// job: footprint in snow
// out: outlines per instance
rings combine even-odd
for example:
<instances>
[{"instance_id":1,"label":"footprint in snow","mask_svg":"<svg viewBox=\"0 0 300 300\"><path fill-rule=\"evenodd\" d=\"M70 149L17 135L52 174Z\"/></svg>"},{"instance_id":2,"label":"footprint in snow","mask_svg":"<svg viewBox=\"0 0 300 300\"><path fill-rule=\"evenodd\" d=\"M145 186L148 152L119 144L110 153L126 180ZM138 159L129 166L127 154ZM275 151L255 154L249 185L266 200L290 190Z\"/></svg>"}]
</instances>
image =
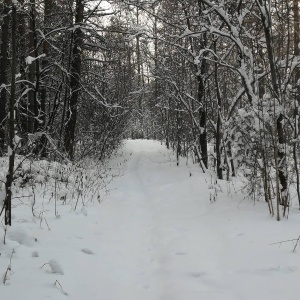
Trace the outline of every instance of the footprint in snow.
<instances>
[{"instance_id":1,"label":"footprint in snow","mask_svg":"<svg viewBox=\"0 0 300 300\"><path fill-rule=\"evenodd\" d=\"M81 250L82 252L89 255L93 255L95 253L89 249L85 248Z\"/></svg>"},{"instance_id":2,"label":"footprint in snow","mask_svg":"<svg viewBox=\"0 0 300 300\"><path fill-rule=\"evenodd\" d=\"M207 273L203 272L190 272L189 275L195 278L203 277L207 275Z\"/></svg>"},{"instance_id":3,"label":"footprint in snow","mask_svg":"<svg viewBox=\"0 0 300 300\"><path fill-rule=\"evenodd\" d=\"M236 233L229 235L234 238L236 237L240 237L246 235L244 233L240 232L241 233Z\"/></svg>"}]
</instances>

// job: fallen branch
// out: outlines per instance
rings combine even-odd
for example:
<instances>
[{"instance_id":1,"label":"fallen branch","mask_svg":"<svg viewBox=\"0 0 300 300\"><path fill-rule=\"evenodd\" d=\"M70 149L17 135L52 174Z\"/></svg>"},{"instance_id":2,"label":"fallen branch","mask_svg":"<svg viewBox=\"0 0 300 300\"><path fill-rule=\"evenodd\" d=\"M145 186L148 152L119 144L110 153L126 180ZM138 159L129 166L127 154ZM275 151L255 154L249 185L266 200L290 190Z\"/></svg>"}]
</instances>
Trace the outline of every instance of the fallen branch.
<instances>
[{"instance_id":1,"label":"fallen branch","mask_svg":"<svg viewBox=\"0 0 300 300\"><path fill-rule=\"evenodd\" d=\"M286 240L278 242L272 243L269 245L274 245L278 244L281 245L283 243L291 242L295 242L296 240L296 244L294 245L293 252L297 251L296 250L296 248L300 240L300 234L299 237L295 239Z\"/></svg>"}]
</instances>

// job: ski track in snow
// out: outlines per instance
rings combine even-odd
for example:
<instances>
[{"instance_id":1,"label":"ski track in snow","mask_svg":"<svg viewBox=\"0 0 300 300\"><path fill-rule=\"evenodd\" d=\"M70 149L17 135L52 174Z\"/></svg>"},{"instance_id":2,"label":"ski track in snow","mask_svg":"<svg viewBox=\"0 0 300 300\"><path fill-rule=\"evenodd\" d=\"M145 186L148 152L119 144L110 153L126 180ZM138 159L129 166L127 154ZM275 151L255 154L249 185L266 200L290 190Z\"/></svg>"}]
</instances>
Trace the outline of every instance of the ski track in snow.
<instances>
[{"instance_id":1,"label":"ski track in snow","mask_svg":"<svg viewBox=\"0 0 300 300\"><path fill-rule=\"evenodd\" d=\"M125 143L123 150L126 163L122 165L123 175L114 180L110 196L100 205L88 206L85 213L68 213L68 207L60 207L61 219L49 218L51 230L39 228L32 219L9 229L7 246L0 244L0 267L3 274L9 261L10 251L14 248L16 252L12 260L13 274L6 285L0 285L1 299L13 299L34 300L53 299L130 300L227 300L279 299L299 296L300 260L299 253L292 253L293 245L286 242L279 247L270 243L299 237L299 211L292 210L288 221L277 222L268 216L265 203L253 203L249 200L243 200L243 195L232 192L229 196L226 190L233 189L227 182L220 182L223 192L219 192L216 203L210 203L210 176L201 173L198 166L187 166L184 159L177 168L172 153L158 142L141 140L129 141ZM68 296L54 283L57 279Z\"/></svg>"}]
</instances>

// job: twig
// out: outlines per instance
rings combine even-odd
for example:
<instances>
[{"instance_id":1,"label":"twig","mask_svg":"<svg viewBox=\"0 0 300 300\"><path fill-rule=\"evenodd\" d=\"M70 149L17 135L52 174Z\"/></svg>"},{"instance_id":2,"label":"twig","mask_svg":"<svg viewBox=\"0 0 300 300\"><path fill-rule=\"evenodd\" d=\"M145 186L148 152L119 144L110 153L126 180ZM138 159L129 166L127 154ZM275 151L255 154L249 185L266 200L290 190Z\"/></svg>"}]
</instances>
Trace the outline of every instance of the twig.
<instances>
[{"instance_id":1,"label":"twig","mask_svg":"<svg viewBox=\"0 0 300 300\"><path fill-rule=\"evenodd\" d=\"M5 245L6 243L6 238L7 230L7 226L5 225L3 226L4 230L3 244Z\"/></svg>"},{"instance_id":2,"label":"twig","mask_svg":"<svg viewBox=\"0 0 300 300\"><path fill-rule=\"evenodd\" d=\"M11 272L12 268L11 269L12 261L12 257L15 252L14 248L12 251L12 255L11 253L9 264L4 275L3 280L3 284L7 283L6 282L12 274L12 270Z\"/></svg>"},{"instance_id":3,"label":"twig","mask_svg":"<svg viewBox=\"0 0 300 300\"><path fill-rule=\"evenodd\" d=\"M298 238L296 241L296 243L294 247L293 252L297 251L296 250L296 248L298 244L300 239L300 234Z\"/></svg>"},{"instance_id":4,"label":"twig","mask_svg":"<svg viewBox=\"0 0 300 300\"><path fill-rule=\"evenodd\" d=\"M62 286L57 279L54 283L54 286L58 286L56 285L58 284L61 290L64 295L68 296L68 294L63 290Z\"/></svg>"},{"instance_id":5,"label":"twig","mask_svg":"<svg viewBox=\"0 0 300 300\"><path fill-rule=\"evenodd\" d=\"M15 199L25 198L29 198L33 196L31 195L27 195L29 196L18 196L12 197L12 200ZM22 201L22 203L23 203L23 202Z\"/></svg>"},{"instance_id":6,"label":"twig","mask_svg":"<svg viewBox=\"0 0 300 300\"><path fill-rule=\"evenodd\" d=\"M296 241L296 243L293 249L293 252L297 251L296 250L296 248L300 240L300 234L299 237L295 239L286 240L282 241L269 244L270 245L275 245L277 244L282 245L280 244L288 242L292 242Z\"/></svg>"},{"instance_id":7,"label":"twig","mask_svg":"<svg viewBox=\"0 0 300 300\"><path fill-rule=\"evenodd\" d=\"M47 221L45 217L44 218L44 219L47 225L49 231L50 230L52 229L50 228Z\"/></svg>"},{"instance_id":8,"label":"twig","mask_svg":"<svg viewBox=\"0 0 300 300\"><path fill-rule=\"evenodd\" d=\"M37 217L35 216L34 207L36 203L36 198L35 191L33 186L32 184L33 199L32 203L31 204L31 208L33 217Z\"/></svg>"},{"instance_id":9,"label":"twig","mask_svg":"<svg viewBox=\"0 0 300 300\"><path fill-rule=\"evenodd\" d=\"M41 267L41 270L45 265L49 265L49 263L44 263Z\"/></svg>"}]
</instances>

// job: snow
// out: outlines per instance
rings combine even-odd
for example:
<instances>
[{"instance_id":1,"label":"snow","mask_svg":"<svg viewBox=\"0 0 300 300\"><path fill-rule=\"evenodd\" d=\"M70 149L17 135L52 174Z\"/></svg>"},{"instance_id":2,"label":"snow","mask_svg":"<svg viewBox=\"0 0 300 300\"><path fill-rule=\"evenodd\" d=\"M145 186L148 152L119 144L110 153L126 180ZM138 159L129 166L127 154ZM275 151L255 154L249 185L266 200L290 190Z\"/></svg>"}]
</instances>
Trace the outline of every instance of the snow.
<instances>
[{"instance_id":1,"label":"snow","mask_svg":"<svg viewBox=\"0 0 300 300\"><path fill-rule=\"evenodd\" d=\"M179 38L182 38L188 35L189 35L193 34L193 32L187 28L186 28Z\"/></svg>"},{"instance_id":2,"label":"snow","mask_svg":"<svg viewBox=\"0 0 300 300\"><path fill-rule=\"evenodd\" d=\"M49 261L49 265L50 267L52 272L55 273L59 274L64 275L64 272L61 266L56 260L53 259Z\"/></svg>"},{"instance_id":3,"label":"snow","mask_svg":"<svg viewBox=\"0 0 300 300\"><path fill-rule=\"evenodd\" d=\"M37 57L27 56L25 59L25 63L28 65L32 64L35 60L45 57L46 56L44 53L42 54Z\"/></svg>"},{"instance_id":4,"label":"snow","mask_svg":"<svg viewBox=\"0 0 300 300\"><path fill-rule=\"evenodd\" d=\"M34 60L35 62L35 57L33 57L29 56L25 58L25 61L27 65L30 65Z\"/></svg>"},{"instance_id":5,"label":"snow","mask_svg":"<svg viewBox=\"0 0 300 300\"><path fill-rule=\"evenodd\" d=\"M15 148L18 146L21 140L21 138L17 135L15 133L14 140L14 144Z\"/></svg>"},{"instance_id":6,"label":"snow","mask_svg":"<svg viewBox=\"0 0 300 300\"><path fill-rule=\"evenodd\" d=\"M6 195L5 191L4 190L0 190L0 203L4 202Z\"/></svg>"},{"instance_id":7,"label":"snow","mask_svg":"<svg viewBox=\"0 0 300 300\"><path fill-rule=\"evenodd\" d=\"M11 147L9 145L8 148L7 152L8 156L11 156L13 153L13 151Z\"/></svg>"},{"instance_id":8,"label":"snow","mask_svg":"<svg viewBox=\"0 0 300 300\"><path fill-rule=\"evenodd\" d=\"M293 241L279 244L274 243L299 238L299 211L291 207L289 219L278 222L269 216L266 204L262 202L253 203L238 192L241 183L220 181L217 186L210 175L202 173L200 168L182 159L178 168L174 155L158 142L143 140L128 140L117 156L110 161L111 172L119 175L109 184L110 193L101 204L80 200L76 211L62 201L57 201L58 219L54 213L54 204L41 192L36 191L36 212L41 211L47 222L39 216L34 217L28 205L18 205L13 208L13 226L7 229L6 244L0 241L0 273L4 275L9 265L12 271L4 284L0 283L1 298L32 300L49 299L67 299L142 300L197 300L201 299L216 300L239 300L296 298L299 293L300 259L299 250L293 253ZM65 195L64 189L60 195ZM77 199L76 193L72 196Z\"/></svg>"}]
</instances>

